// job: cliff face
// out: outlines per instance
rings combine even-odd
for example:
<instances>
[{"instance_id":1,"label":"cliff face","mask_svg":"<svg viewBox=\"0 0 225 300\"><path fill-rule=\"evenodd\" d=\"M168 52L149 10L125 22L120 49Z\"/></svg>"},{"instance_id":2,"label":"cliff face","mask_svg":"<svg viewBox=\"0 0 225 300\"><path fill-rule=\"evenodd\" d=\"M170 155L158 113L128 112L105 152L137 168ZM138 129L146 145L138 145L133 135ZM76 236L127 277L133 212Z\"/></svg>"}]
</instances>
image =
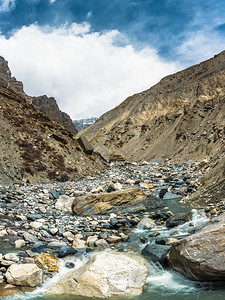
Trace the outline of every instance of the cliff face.
<instances>
[{"instance_id":1,"label":"cliff face","mask_svg":"<svg viewBox=\"0 0 225 300\"><path fill-rule=\"evenodd\" d=\"M6 87L10 87L12 89L16 90L19 94L24 96L25 97L27 96L27 99L30 98L30 97L26 95L23 90L23 86L22 82L16 80L16 78L11 76L11 72L8 66L8 62L2 57L0 56L0 84Z\"/></svg>"},{"instance_id":2,"label":"cliff face","mask_svg":"<svg viewBox=\"0 0 225 300\"><path fill-rule=\"evenodd\" d=\"M214 164L218 164L224 167L224 146L225 124L225 52L222 52L211 59L172 75L165 77L157 84L151 88L141 93L131 96L118 106L105 114L93 125L87 129L83 133L94 146L95 150L100 152L104 156L108 158L110 152L116 152L121 154L127 159L132 161L139 160L150 160L154 158L160 158L183 161L192 160L201 160L207 157L209 169L214 169ZM221 173L214 172L213 181L225 179ZM207 182L206 176L204 181Z\"/></svg>"},{"instance_id":3,"label":"cliff face","mask_svg":"<svg viewBox=\"0 0 225 300\"><path fill-rule=\"evenodd\" d=\"M6 184L21 180L33 182L44 181L60 181L75 180L78 178L94 174L103 170L104 166L99 156L94 153L90 155L85 154L84 150L81 148L74 135L68 131L62 126L37 110L30 101L30 97L23 93L22 84L11 78L11 73L8 72L8 66L4 59L0 59L0 129L0 184Z\"/></svg>"},{"instance_id":4,"label":"cliff face","mask_svg":"<svg viewBox=\"0 0 225 300\"><path fill-rule=\"evenodd\" d=\"M65 113L60 111L57 103L54 97L48 97L45 95L42 96L36 97L32 97L32 103L37 107L39 111L46 115L53 120L63 125L66 129L75 134L79 131L76 130L75 126L72 121L68 114Z\"/></svg>"}]
</instances>

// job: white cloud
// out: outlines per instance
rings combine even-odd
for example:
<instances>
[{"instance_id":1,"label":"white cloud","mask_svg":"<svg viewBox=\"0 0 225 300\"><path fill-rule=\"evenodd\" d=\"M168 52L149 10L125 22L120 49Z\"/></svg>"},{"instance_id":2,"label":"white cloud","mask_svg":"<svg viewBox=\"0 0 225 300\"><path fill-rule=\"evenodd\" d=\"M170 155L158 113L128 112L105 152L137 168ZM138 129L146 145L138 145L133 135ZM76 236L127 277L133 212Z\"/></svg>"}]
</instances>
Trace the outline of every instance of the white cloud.
<instances>
[{"instance_id":1,"label":"white cloud","mask_svg":"<svg viewBox=\"0 0 225 300\"><path fill-rule=\"evenodd\" d=\"M159 57L154 49L147 47L139 51L135 50L132 45L118 46L117 42L124 37L116 30L106 32L102 34L95 32L90 32L90 25L86 23L82 24L74 24L70 26L66 26L58 28L41 28L36 25L32 25L21 29L8 39L0 35L0 55L9 61L9 65L13 74L17 79L22 81L26 92L31 95L40 95L45 94L55 97L61 109L70 114L73 119L88 116L98 116L122 102L125 98L137 92L143 91L159 81L164 76L174 72L178 69L178 65L165 62Z\"/></svg>"},{"instance_id":2,"label":"white cloud","mask_svg":"<svg viewBox=\"0 0 225 300\"><path fill-rule=\"evenodd\" d=\"M89 11L87 15L87 18L91 18L93 14L92 11Z\"/></svg>"},{"instance_id":3,"label":"white cloud","mask_svg":"<svg viewBox=\"0 0 225 300\"><path fill-rule=\"evenodd\" d=\"M15 0L0 0L0 12L7 12L15 8Z\"/></svg>"},{"instance_id":4,"label":"white cloud","mask_svg":"<svg viewBox=\"0 0 225 300\"><path fill-rule=\"evenodd\" d=\"M56 0L49 0L49 1L52 5Z\"/></svg>"},{"instance_id":5,"label":"white cloud","mask_svg":"<svg viewBox=\"0 0 225 300\"><path fill-rule=\"evenodd\" d=\"M194 62L199 62L198 63L202 61L212 57L222 51L224 51L224 38L218 34L218 32L211 30L205 29L204 29L197 31L188 33L186 38L182 45L177 49L177 54L181 56L182 57L182 61L189 65Z\"/></svg>"}]
</instances>

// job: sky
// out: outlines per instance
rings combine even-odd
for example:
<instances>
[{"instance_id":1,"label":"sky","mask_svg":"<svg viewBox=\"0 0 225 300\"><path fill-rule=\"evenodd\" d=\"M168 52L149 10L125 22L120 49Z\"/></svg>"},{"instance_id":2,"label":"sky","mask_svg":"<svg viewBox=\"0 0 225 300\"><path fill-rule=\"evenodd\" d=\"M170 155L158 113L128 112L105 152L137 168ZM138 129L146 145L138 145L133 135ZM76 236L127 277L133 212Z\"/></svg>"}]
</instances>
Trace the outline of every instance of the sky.
<instances>
[{"instance_id":1,"label":"sky","mask_svg":"<svg viewBox=\"0 0 225 300\"><path fill-rule=\"evenodd\" d=\"M97 117L118 105L129 96L149 88L158 82L161 78L212 57L225 49L225 0L93 0L0 0L0 55L8 61L12 74L19 80L23 82L25 92L32 96L45 95L55 97L60 109L68 113L72 119L79 119L93 116Z\"/></svg>"}]
</instances>

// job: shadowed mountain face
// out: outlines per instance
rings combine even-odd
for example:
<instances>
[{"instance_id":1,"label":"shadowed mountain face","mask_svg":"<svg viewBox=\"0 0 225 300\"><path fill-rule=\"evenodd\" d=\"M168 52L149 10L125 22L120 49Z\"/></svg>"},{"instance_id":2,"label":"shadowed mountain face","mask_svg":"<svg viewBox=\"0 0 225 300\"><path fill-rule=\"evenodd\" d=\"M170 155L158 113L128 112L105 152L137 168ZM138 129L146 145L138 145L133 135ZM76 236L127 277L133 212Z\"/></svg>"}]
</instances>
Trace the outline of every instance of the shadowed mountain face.
<instances>
[{"instance_id":1,"label":"shadowed mountain face","mask_svg":"<svg viewBox=\"0 0 225 300\"><path fill-rule=\"evenodd\" d=\"M207 168L213 172L213 178L208 177L204 177L208 187L213 181L224 180L221 172L214 172L215 164L220 165L222 170L224 166L224 146L225 124L225 51L210 59L199 64L177 73L164 78L157 84L148 90L132 96L128 98L117 107L101 116L97 122L83 132L96 150L108 159L110 153L115 152L122 154L125 158L132 161L139 160L150 160L154 158L159 158L184 161L191 160L201 160L207 157Z\"/></svg>"},{"instance_id":2,"label":"shadowed mountain face","mask_svg":"<svg viewBox=\"0 0 225 300\"><path fill-rule=\"evenodd\" d=\"M53 120L63 125L66 129L75 134L77 133L77 132L76 128L68 114L65 113L60 111L57 103L54 97L48 97L45 95L42 96L32 98L32 103L37 107L39 111L46 115Z\"/></svg>"},{"instance_id":3,"label":"shadowed mountain face","mask_svg":"<svg viewBox=\"0 0 225 300\"><path fill-rule=\"evenodd\" d=\"M98 155L93 153L90 155L85 154L76 139L74 135L59 124L37 110L32 103L32 98L27 95L23 92L23 85L14 78L11 78L11 74L6 63L3 58L0 58L0 147L0 184L6 184L21 180L33 182L54 180L55 181L62 181L73 180L88 175L92 175L97 172L102 171L104 167Z\"/></svg>"}]
</instances>

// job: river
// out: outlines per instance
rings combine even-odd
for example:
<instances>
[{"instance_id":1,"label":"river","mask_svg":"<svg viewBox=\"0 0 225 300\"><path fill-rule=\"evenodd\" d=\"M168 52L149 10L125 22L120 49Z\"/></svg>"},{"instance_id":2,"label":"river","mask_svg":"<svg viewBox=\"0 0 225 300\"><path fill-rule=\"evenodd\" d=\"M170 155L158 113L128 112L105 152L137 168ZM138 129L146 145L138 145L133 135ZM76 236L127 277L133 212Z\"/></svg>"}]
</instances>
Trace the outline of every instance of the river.
<instances>
[{"instance_id":1,"label":"river","mask_svg":"<svg viewBox=\"0 0 225 300\"><path fill-rule=\"evenodd\" d=\"M160 300L164 299L169 300L187 299L188 300L210 300L215 299L220 300L225 299L225 282L209 283L201 283L188 280L184 277L171 269L164 269L159 265L149 262L148 267L149 271L145 288L141 296L131 297L128 299L139 300L150 300L148 299ZM31 292L27 292L13 296L4 297L0 297L0 300L68 300L77 300L81 299L85 300L85 298L70 296L51 296L47 295L47 288L56 280L58 275L47 280L42 286ZM176 230L178 235L185 235L190 225L194 227L200 226L208 221L206 217L202 212L193 214L192 221L186 223L172 230ZM129 247L142 249L145 245L140 243L140 236L144 236L149 235L150 231L146 230L133 230L132 237L129 243ZM85 262L86 258L84 256L83 259L76 260L76 266L77 268ZM161 233L162 236L172 234L168 229L164 228ZM60 271L60 274L64 273L69 271L63 266ZM129 298L117 297L120 300Z\"/></svg>"}]
</instances>

